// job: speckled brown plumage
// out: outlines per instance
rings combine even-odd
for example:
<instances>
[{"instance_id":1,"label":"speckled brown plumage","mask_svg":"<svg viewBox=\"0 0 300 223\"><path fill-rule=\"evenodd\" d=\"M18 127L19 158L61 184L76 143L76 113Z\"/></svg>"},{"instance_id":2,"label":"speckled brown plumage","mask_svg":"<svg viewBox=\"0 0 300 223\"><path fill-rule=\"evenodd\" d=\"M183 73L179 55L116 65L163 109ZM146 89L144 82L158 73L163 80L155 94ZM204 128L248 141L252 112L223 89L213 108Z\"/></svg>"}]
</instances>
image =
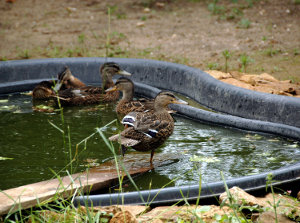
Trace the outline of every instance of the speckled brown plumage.
<instances>
[{"instance_id":1,"label":"speckled brown plumage","mask_svg":"<svg viewBox=\"0 0 300 223\"><path fill-rule=\"evenodd\" d=\"M168 92L160 92L156 97L154 103L154 110L147 112L131 112L123 118L122 122L126 127L120 134L114 135L109 138L109 140L114 141L118 141L122 145L123 149L123 156L126 150L126 147L131 147L138 151L147 151L151 150L150 164L152 161L155 149L156 149L165 142L168 137L173 133L174 127L174 121L172 117L167 110L167 105L171 103L186 104L188 103L176 98L172 93Z\"/></svg>"},{"instance_id":2,"label":"speckled brown plumage","mask_svg":"<svg viewBox=\"0 0 300 223\"><path fill-rule=\"evenodd\" d=\"M96 103L115 101L119 99L119 92L106 92L104 91L114 85L112 78L115 74L126 75L130 76L131 74L123 70L122 71L117 63L109 62L104 64L100 67L100 71L102 80L102 87L86 86L81 88L73 89L68 89L63 91L59 91L59 96L61 105L65 106L66 105L70 106L79 105L83 105L98 104Z\"/></svg>"},{"instance_id":3,"label":"speckled brown plumage","mask_svg":"<svg viewBox=\"0 0 300 223\"><path fill-rule=\"evenodd\" d=\"M65 67L65 72L61 72L58 76L58 79L59 81L62 85L60 89L60 90L69 89L74 89L84 87L87 85L85 84L80 80L73 75L68 67Z\"/></svg>"},{"instance_id":4,"label":"speckled brown plumage","mask_svg":"<svg viewBox=\"0 0 300 223\"><path fill-rule=\"evenodd\" d=\"M33 99L37 99L42 100L50 99L56 96L56 94L53 88L55 87L58 82L60 82L61 83L60 90L65 90L71 88L77 88L85 86L86 85L77 78L73 76L69 68L66 66L57 76L57 80L43 81L41 82L33 89L32 94Z\"/></svg>"},{"instance_id":5,"label":"speckled brown plumage","mask_svg":"<svg viewBox=\"0 0 300 223\"><path fill-rule=\"evenodd\" d=\"M79 105L77 106L88 105L97 104L105 102L109 102L118 100L119 96L119 92L113 92L103 93L103 91L101 87L96 87L88 86L83 88L75 89L68 89L63 91L59 91L59 96L61 105L66 106L74 106Z\"/></svg>"},{"instance_id":6,"label":"speckled brown plumage","mask_svg":"<svg viewBox=\"0 0 300 223\"><path fill-rule=\"evenodd\" d=\"M154 99L148 99L142 98L135 100L133 99L134 95L134 86L133 82L129 79L124 77L120 77L116 82L114 86L106 90L106 92L110 92L121 91L123 95L121 100L118 103L116 107L116 111L119 115L123 116L129 113L134 111L137 112L142 112L148 110L153 110L154 108Z\"/></svg>"}]
</instances>

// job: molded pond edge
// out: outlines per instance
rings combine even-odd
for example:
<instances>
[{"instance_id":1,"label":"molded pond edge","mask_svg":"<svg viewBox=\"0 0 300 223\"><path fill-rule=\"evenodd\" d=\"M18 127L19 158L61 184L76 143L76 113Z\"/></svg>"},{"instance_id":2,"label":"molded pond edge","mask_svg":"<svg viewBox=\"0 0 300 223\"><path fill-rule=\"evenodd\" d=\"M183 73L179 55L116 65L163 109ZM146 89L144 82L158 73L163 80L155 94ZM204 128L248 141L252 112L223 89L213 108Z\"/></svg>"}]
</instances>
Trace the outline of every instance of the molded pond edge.
<instances>
[{"instance_id":1,"label":"molded pond edge","mask_svg":"<svg viewBox=\"0 0 300 223\"><path fill-rule=\"evenodd\" d=\"M300 141L300 99L291 97L275 95L257 92L233 86L222 82L215 79L201 70L183 65L160 61L139 59L103 58L57 58L53 59L43 59L0 62L0 95L32 90L34 86L42 80L55 78L58 72L62 70L65 65L69 66L73 74L87 84L100 85L101 81L99 74L99 65L110 60L119 63L122 68L133 74L131 78L135 83L135 93L153 98L161 89L170 90L182 94L215 111L211 112L188 106L172 105L173 109L177 110L179 114L198 121L237 128L247 130L273 134L294 139ZM103 205L120 204L124 196L124 204L143 204L140 195L148 202L155 197L151 204L167 204L174 203L184 198L190 201L196 200L199 194L199 185L175 187L147 191L132 192L121 194L112 194L83 196L75 198L75 204L82 204L86 201L91 202L95 205ZM226 180L228 187L237 186L249 192L253 192L265 189L267 172L255 175L242 177ZM271 172L275 181L278 181L272 185L280 187L285 185L290 186L300 182L300 162ZM224 182L215 182L201 185L201 201L213 198L224 191Z\"/></svg>"}]
</instances>

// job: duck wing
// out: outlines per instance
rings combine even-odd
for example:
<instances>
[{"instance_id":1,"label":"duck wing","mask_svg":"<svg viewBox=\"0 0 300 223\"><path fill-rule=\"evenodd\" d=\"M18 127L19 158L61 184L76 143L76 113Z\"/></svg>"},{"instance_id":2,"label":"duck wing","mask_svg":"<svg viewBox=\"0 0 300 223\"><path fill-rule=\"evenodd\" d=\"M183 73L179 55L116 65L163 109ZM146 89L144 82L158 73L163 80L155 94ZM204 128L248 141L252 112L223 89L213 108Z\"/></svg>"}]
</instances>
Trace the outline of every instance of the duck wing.
<instances>
[{"instance_id":1,"label":"duck wing","mask_svg":"<svg viewBox=\"0 0 300 223\"><path fill-rule=\"evenodd\" d=\"M121 111L121 113L126 114L127 114L130 112L145 112L152 111L153 113L154 104L154 100L134 100L128 102L119 104L117 110Z\"/></svg>"},{"instance_id":2,"label":"duck wing","mask_svg":"<svg viewBox=\"0 0 300 223\"><path fill-rule=\"evenodd\" d=\"M103 95L99 93L101 88L100 89L96 87L82 87L84 88L74 89L68 89L61 91L59 91L59 97L61 100L61 104L64 105L85 105L98 103L102 101L104 97Z\"/></svg>"},{"instance_id":3,"label":"duck wing","mask_svg":"<svg viewBox=\"0 0 300 223\"><path fill-rule=\"evenodd\" d=\"M141 134L144 134L143 135L142 139L145 136L149 138L153 138L162 130L167 128L173 124L173 123L168 120L160 119L155 113L147 112L131 112L123 118L122 123L122 124L132 127L127 131L123 131L121 134L122 136L127 137L134 139L139 139L141 138Z\"/></svg>"}]
</instances>

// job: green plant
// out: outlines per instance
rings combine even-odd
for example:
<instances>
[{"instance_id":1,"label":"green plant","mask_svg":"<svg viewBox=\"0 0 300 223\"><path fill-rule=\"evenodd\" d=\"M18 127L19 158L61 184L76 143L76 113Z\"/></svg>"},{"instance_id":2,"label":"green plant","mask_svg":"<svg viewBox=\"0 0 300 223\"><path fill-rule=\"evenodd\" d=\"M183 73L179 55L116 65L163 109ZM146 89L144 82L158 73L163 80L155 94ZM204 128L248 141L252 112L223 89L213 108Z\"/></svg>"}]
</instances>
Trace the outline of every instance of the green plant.
<instances>
[{"instance_id":1,"label":"green plant","mask_svg":"<svg viewBox=\"0 0 300 223\"><path fill-rule=\"evenodd\" d=\"M224 183L225 191L227 195L227 199L224 199L220 205L221 208L225 206L228 206L233 212L233 214L228 215L226 214L222 216L218 215L215 215L216 220L220 222L228 222L226 221L233 222L245 223L249 221L247 219L241 211L240 206L237 201L232 195L229 190L227 185L222 171L220 171L221 176L222 180Z\"/></svg>"},{"instance_id":2,"label":"green plant","mask_svg":"<svg viewBox=\"0 0 300 223\"><path fill-rule=\"evenodd\" d=\"M272 190L271 191L273 199L273 203L272 203L268 201L268 202L274 210L275 214L275 222L278 223L277 209L279 205L280 201L279 199L276 203L275 197L273 185L272 185L275 181L274 182L273 177L272 173L271 173L267 175L266 180L266 189L267 191L268 187Z\"/></svg>"},{"instance_id":3,"label":"green plant","mask_svg":"<svg viewBox=\"0 0 300 223\"><path fill-rule=\"evenodd\" d=\"M216 4L220 1L218 0L213 0L213 2L208 4L208 9L211 13L212 15L223 14L224 14L225 10L224 6L218 5Z\"/></svg>"},{"instance_id":4,"label":"green plant","mask_svg":"<svg viewBox=\"0 0 300 223\"><path fill-rule=\"evenodd\" d=\"M18 54L18 58L19 57L22 59L29 59L30 57L29 50L27 49L23 49L25 50L20 50Z\"/></svg>"},{"instance_id":5,"label":"green plant","mask_svg":"<svg viewBox=\"0 0 300 223\"><path fill-rule=\"evenodd\" d=\"M151 54L153 49L149 48L144 48L146 49L143 49L139 51L138 52L138 56L145 57Z\"/></svg>"},{"instance_id":6,"label":"green plant","mask_svg":"<svg viewBox=\"0 0 300 223\"><path fill-rule=\"evenodd\" d=\"M55 57L53 58L57 57L61 57L62 55L61 56L61 51L62 47L60 46L53 46L49 48L47 48L48 52L47 53L49 57Z\"/></svg>"},{"instance_id":7,"label":"green plant","mask_svg":"<svg viewBox=\"0 0 300 223\"><path fill-rule=\"evenodd\" d=\"M238 26L240 28L248 29L250 27L251 23L251 21L246 18L243 18L239 21Z\"/></svg>"},{"instance_id":8,"label":"green plant","mask_svg":"<svg viewBox=\"0 0 300 223\"><path fill-rule=\"evenodd\" d=\"M246 6L250 8L251 7L253 7L253 0L246 0L246 1L248 5Z\"/></svg>"},{"instance_id":9,"label":"green plant","mask_svg":"<svg viewBox=\"0 0 300 223\"><path fill-rule=\"evenodd\" d=\"M74 50L72 49L68 49L66 52L67 57L73 57L74 55Z\"/></svg>"},{"instance_id":10,"label":"green plant","mask_svg":"<svg viewBox=\"0 0 300 223\"><path fill-rule=\"evenodd\" d=\"M219 68L219 64L217 63L212 62L207 64L207 68L211 70L218 70Z\"/></svg>"},{"instance_id":11,"label":"green plant","mask_svg":"<svg viewBox=\"0 0 300 223\"><path fill-rule=\"evenodd\" d=\"M253 59L248 56L249 55L243 54L242 54L239 59L239 62L241 66L241 72L246 72L246 69L249 64L253 62Z\"/></svg>"},{"instance_id":12,"label":"green plant","mask_svg":"<svg viewBox=\"0 0 300 223\"><path fill-rule=\"evenodd\" d=\"M6 56L0 56L0 61L7 61L8 60Z\"/></svg>"},{"instance_id":13,"label":"green plant","mask_svg":"<svg viewBox=\"0 0 300 223\"><path fill-rule=\"evenodd\" d=\"M272 47L267 49L263 52L266 54L266 55L272 57L277 54L281 52L281 50L277 49L273 49Z\"/></svg>"},{"instance_id":14,"label":"green plant","mask_svg":"<svg viewBox=\"0 0 300 223\"><path fill-rule=\"evenodd\" d=\"M228 20L232 20L241 16L243 16L243 14L242 10L239 9L239 8L233 7L235 8L232 8L230 12L226 17Z\"/></svg>"},{"instance_id":15,"label":"green plant","mask_svg":"<svg viewBox=\"0 0 300 223\"><path fill-rule=\"evenodd\" d=\"M105 52L105 57L108 57L109 52L110 38L110 34L111 18L111 9L109 6L107 10L108 18L108 27L106 35L106 39Z\"/></svg>"},{"instance_id":16,"label":"green plant","mask_svg":"<svg viewBox=\"0 0 300 223\"><path fill-rule=\"evenodd\" d=\"M294 0L294 4L300 4L300 0Z\"/></svg>"},{"instance_id":17,"label":"green plant","mask_svg":"<svg viewBox=\"0 0 300 223\"><path fill-rule=\"evenodd\" d=\"M109 7L108 5L109 12L110 10L110 15L115 15L117 19L126 19L127 15L126 17L126 14L120 11L117 5L110 5Z\"/></svg>"},{"instance_id":18,"label":"green plant","mask_svg":"<svg viewBox=\"0 0 300 223\"><path fill-rule=\"evenodd\" d=\"M147 20L147 16L143 15L143 17L142 15L140 19L143 21L146 21Z\"/></svg>"},{"instance_id":19,"label":"green plant","mask_svg":"<svg viewBox=\"0 0 300 223\"><path fill-rule=\"evenodd\" d=\"M225 71L227 74L228 70L228 60L231 56L231 54L227 49L223 51L222 54L224 56L225 60Z\"/></svg>"},{"instance_id":20,"label":"green plant","mask_svg":"<svg viewBox=\"0 0 300 223\"><path fill-rule=\"evenodd\" d=\"M78 37L78 41L81 45L82 44L85 42L86 37L84 33L81 33Z\"/></svg>"}]
</instances>

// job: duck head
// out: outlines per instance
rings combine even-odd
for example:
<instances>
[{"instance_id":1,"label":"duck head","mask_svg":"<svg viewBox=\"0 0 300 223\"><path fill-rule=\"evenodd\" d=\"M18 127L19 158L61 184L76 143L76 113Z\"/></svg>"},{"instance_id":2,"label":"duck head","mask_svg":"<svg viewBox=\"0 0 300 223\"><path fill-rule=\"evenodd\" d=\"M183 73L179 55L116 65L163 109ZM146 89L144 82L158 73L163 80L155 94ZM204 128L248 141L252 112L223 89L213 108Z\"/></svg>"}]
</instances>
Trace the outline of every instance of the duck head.
<instances>
[{"instance_id":1,"label":"duck head","mask_svg":"<svg viewBox=\"0 0 300 223\"><path fill-rule=\"evenodd\" d=\"M77 78L73 76L70 69L66 66L65 66L63 70L58 74L58 80L61 85L63 86L60 86L64 89L75 88L79 88L84 86L86 85Z\"/></svg>"},{"instance_id":2,"label":"duck head","mask_svg":"<svg viewBox=\"0 0 300 223\"><path fill-rule=\"evenodd\" d=\"M134 93L134 86L133 82L129 79L125 77L120 77L116 82L114 86L107 89L106 92L118 91L122 91L123 95L123 99L125 99L132 100Z\"/></svg>"},{"instance_id":3,"label":"duck head","mask_svg":"<svg viewBox=\"0 0 300 223\"><path fill-rule=\"evenodd\" d=\"M182 100L177 97L172 93L167 91L162 91L156 96L154 104L155 110L158 111L164 109L166 109L169 104L183 104L187 105L188 103L186 101Z\"/></svg>"},{"instance_id":4,"label":"duck head","mask_svg":"<svg viewBox=\"0 0 300 223\"><path fill-rule=\"evenodd\" d=\"M102 86L104 90L108 89L109 87L113 86L113 84L112 77L117 74L125 76L130 76L132 75L128 72L124 70L122 70L118 64L113 62L106 62L100 67L100 71L102 79Z\"/></svg>"}]
</instances>

